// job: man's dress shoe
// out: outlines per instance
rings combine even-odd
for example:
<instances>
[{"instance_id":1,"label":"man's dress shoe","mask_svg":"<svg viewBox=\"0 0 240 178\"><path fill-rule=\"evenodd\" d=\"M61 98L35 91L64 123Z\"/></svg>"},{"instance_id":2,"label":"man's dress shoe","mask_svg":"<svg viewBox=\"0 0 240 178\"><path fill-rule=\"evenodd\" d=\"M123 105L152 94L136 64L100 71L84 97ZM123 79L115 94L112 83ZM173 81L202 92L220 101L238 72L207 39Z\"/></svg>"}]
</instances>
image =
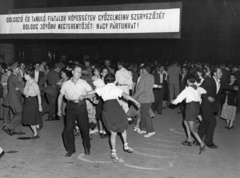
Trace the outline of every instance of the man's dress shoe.
<instances>
[{"instance_id":1,"label":"man's dress shoe","mask_svg":"<svg viewBox=\"0 0 240 178\"><path fill-rule=\"evenodd\" d=\"M193 145L198 146L199 146L201 145L197 142L199 141L194 140L193 143Z\"/></svg>"},{"instance_id":2,"label":"man's dress shoe","mask_svg":"<svg viewBox=\"0 0 240 178\"><path fill-rule=\"evenodd\" d=\"M41 137L38 135L34 136L32 136L31 139L37 139Z\"/></svg>"},{"instance_id":3,"label":"man's dress shoe","mask_svg":"<svg viewBox=\"0 0 240 178\"><path fill-rule=\"evenodd\" d=\"M23 132L13 132L13 134L18 135L23 135L27 133Z\"/></svg>"},{"instance_id":4,"label":"man's dress shoe","mask_svg":"<svg viewBox=\"0 0 240 178\"><path fill-rule=\"evenodd\" d=\"M85 147L84 150L85 155L90 155L90 149Z\"/></svg>"},{"instance_id":5,"label":"man's dress shoe","mask_svg":"<svg viewBox=\"0 0 240 178\"><path fill-rule=\"evenodd\" d=\"M5 126L1 129L4 131L9 135L11 136L14 135L13 131Z\"/></svg>"},{"instance_id":6,"label":"man's dress shoe","mask_svg":"<svg viewBox=\"0 0 240 178\"><path fill-rule=\"evenodd\" d=\"M66 153L65 157L71 157L73 153L74 155L75 152L74 151L70 151Z\"/></svg>"},{"instance_id":7,"label":"man's dress shoe","mask_svg":"<svg viewBox=\"0 0 240 178\"><path fill-rule=\"evenodd\" d=\"M5 152L3 150L0 155L0 159L4 156Z\"/></svg>"},{"instance_id":8,"label":"man's dress shoe","mask_svg":"<svg viewBox=\"0 0 240 178\"><path fill-rule=\"evenodd\" d=\"M208 148L213 149L217 149L219 147L217 145L213 144L209 145L207 145Z\"/></svg>"},{"instance_id":9,"label":"man's dress shoe","mask_svg":"<svg viewBox=\"0 0 240 178\"><path fill-rule=\"evenodd\" d=\"M189 141L185 140L187 141L182 142L182 145L187 146L192 146L193 144L194 143Z\"/></svg>"}]
</instances>

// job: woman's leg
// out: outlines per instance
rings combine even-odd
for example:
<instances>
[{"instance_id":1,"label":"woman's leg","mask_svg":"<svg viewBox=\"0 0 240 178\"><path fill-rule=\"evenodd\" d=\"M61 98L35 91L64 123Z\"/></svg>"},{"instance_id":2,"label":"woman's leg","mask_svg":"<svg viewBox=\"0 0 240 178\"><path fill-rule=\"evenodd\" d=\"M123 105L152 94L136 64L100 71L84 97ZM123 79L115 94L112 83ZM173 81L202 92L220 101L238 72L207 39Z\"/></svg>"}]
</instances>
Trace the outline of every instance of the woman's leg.
<instances>
[{"instance_id":1,"label":"woman's leg","mask_svg":"<svg viewBox=\"0 0 240 178\"><path fill-rule=\"evenodd\" d=\"M202 115L199 114L197 117L200 122L202 122Z\"/></svg>"},{"instance_id":2,"label":"woman's leg","mask_svg":"<svg viewBox=\"0 0 240 178\"><path fill-rule=\"evenodd\" d=\"M192 142L192 139L190 129L187 121L184 120L183 122L184 124L187 136L187 140L188 142Z\"/></svg>"},{"instance_id":3,"label":"woman's leg","mask_svg":"<svg viewBox=\"0 0 240 178\"><path fill-rule=\"evenodd\" d=\"M130 153L134 152L133 151L133 149L128 146L127 137L127 132L125 129L124 132L121 133L123 139L124 145L124 151Z\"/></svg>"},{"instance_id":4,"label":"woman's leg","mask_svg":"<svg viewBox=\"0 0 240 178\"><path fill-rule=\"evenodd\" d=\"M118 158L116 151L116 139L117 133L112 131L110 132L111 134L110 138L111 148L111 158L113 162L123 162L123 160Z\"/></svg>"},{"instance_id":5,"label":"woman's leg","mask_svg":"<svg viewBox=\"0 0 240 178\"><path fill-rule=\"evenodd\" d=\"M38 127L32 125L30 126L33 132L33 136L37 136L38 135L37 128Z\"/></svg>"},{"instance_id":6,"label":"woman's leg","mask_svg":"<svg viewBox=\"0 0 240 178\"><path fill-rule=\"evenodd\" d=\"M135 127L134 131L139 132L140 131L140 127L141 115L141 109L140 107L137 111L138 115L136 121L135 126L134 129Z\"/></svg>"},{"instance_id":7,"label":"woman's leg","mask_svg":"<svg viewBox=\"0 0 240 178\"><path fill-rule=\"evenodd\" d=\"M110 141L111 145L111 149L114 150L116 150L116 139L117 133L112 131L111 132Z\"/></svg>"},{"instance_id":8,"label":"woman's leg","mask_svg":"<svg viewBox=\"0 0 240 178\"><path fill-rule=\"evenodd\" d=\"M103 138L107 137L107 134L103 126L102 120L100 118L98 121L99 134L101 138Z\"/></svg>"},{"instance_id":9,"label":"woman's leg","mask_svg":"<svg viewBox=\"0 0 240 178\"><path fill-rule=\"evenodd\" d=\"M229 122L228 127L232 127L233 125L233 120L228 120Z\"/></svg>"},{"instance_id":10,"label":"woman's leg","mask_svg":"<svg viewBox=\"0 0 240 178\"><path fill-rule=\"evenodd\" d=\"M226 119L226 127L229 127L230 123L230 120L228 119Z\"/></svg>"},{"instance_id":11,"label":"woman's leg","mask_svg":"<svg viewBox=\"0 0 240 178\"><path fill-rule=\"evenodd\" d=\"M195 126L194 121L187 121L187 123L189 126L189 128L192 134L194 135L195 139L197 139L197 140L201 147L205 145L201 139L198 134L195 130Z\"/></svg>"}]
</instances>

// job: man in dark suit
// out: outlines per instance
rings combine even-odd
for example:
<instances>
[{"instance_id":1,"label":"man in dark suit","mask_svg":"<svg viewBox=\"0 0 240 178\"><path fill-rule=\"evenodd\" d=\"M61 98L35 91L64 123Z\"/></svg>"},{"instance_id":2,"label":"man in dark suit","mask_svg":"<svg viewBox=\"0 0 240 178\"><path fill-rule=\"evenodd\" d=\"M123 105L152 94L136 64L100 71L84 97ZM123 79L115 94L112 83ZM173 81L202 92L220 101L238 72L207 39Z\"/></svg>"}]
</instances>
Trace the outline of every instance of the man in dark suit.
<instances>
[{"instance_id":1,"label":"man in dark suit","mask_svg":"<svg viewBox=\"0 0 240 178\"><path fill-rule=\"evenodd\" d=\"M41 86L39 85L41 80L45 75L42 71L38 70L40 69L40 63L36 62L34 65L35 70L34 71L34 76L33 76L35 81L39 86L39 88L43 88L43 83Z\"/></svg>"},{"instance_id":2,"label":"man in dark suit","mask_svg":"<svg viewBox=\"0 0 240 178\"><path fill-rule=\"evenodd\" d=\"M218 148L218 146L214 144L213 139L214 132L216 125L216 119L214 113L217 112L217 99L220 88L220 80L222 76L222 72L221 68L215 68L212 72L212 77L206 77L204 81L201 86L203 88L207 91L207 93L202 95L202 102L201 107L203 118L198 131L200 137L205 143L209 148L216 149Z\"/></svg>"},{"instance_id":3,"label":"man in dark suit","mask_svg":"<svg viewBox=\"0 0 240 178\"><path fill-rule=\"evenodd\" d=\"M47 74L47 75L42 78L39 83L40 86L44 85L45 82L47 82L47 88L46 86L43 90L46 94L48 102L48 104L47 106L43 108L43 113L49 113L47 121L57 120L58 119L56 116L57 96L58 98L59 91L57 87L57 83L58 83L60 79L60 75L59 74L63 66L61 63L56 63L55 66L55 68L50 70Z\"/></svg>"},{"instance_id":4,"label":"man in dark suit","mask_svg":"<svg viewBox=\"0 0 240 178\"><path fill-rule=\"evenodd\" d=\"M225 64L223 64L222 63L221 68L223 74L221 78L221 86L229 83L230 79L230 77L231 71L227 68ZM220 96L220 103L221 109L222 107L225 102L225 92L227 91L221 90L220 93L221 91Z\"/></svg>"},{"instance_id":5,"label":"man in dark suit","mask_svg":"<svg viewBox=\"0 0 240 178\"><path fill-rule=\"evenodd\" d=\"M8 124L2 128L7 134L13 136L11 135L18 134L20 135L25 134L22 131L21 119L23 102L22 98L23 88L24 88L18 77L19 73L18 63L14 63L10 68L10 69L12 72L8 79L8 85L7 83L8 89L8 93L5 99L3 104L6 106L10 107L10 108L14 114L14 116Z\"/></svg>"},{"instance_id":6,"label":"man in dark suit","mask_svg":"<svg viewBox=\"0 0 240 178\"><path fill-rule=\"evenodd\" d=\"M168 75L164 72L164 68L160 68L157 66L153 75L155 79L155 81L153 90L155 102L152 104L152 108L153 112L157 112L158 114L162 114L163 97L164 91L164 85L167 85L167 79L166 75Z\"/></svg>"},{"instance_id":7,"label":"man in dark suit","mask_svg":"<svg viewBox=\"0 0 240 178\"><path fill-rule=\"evenodd\" d=\"M187 84L187 81L186 81L188 73L188 70L186 66L183 66L182 68L182 72L179 76L179 80L180 92L182 92L185 88ZM179 114L182 114L184 119L185 107L186 105L185 100L178 106L180 106L180 110Z\"/></svg>"}]
</instances>

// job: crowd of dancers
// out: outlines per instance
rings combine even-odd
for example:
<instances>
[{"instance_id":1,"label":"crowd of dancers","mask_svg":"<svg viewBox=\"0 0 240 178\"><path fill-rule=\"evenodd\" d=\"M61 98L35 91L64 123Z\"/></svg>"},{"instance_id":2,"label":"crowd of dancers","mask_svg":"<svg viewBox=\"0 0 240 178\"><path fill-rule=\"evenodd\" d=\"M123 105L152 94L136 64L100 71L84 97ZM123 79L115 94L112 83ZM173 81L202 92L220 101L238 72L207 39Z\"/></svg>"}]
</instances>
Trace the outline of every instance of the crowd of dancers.
<instances>
[{"instance_id":1,"label":"crowd of dancers","mask_svg":"<svg viewBox=\"0 0 240 178\"><path fill-rule=\"evenodd\" d=\"M133 149L129 145L127 139L127 128L129 124L134 124L133 131L143 134L146 138L154 136L156 133L153 126L152 119L156 115L164 115L164 108L179 107L179 112L183 117L183 123L187 138L181 143L187 146L198 145L200 149L200 154L208 148L217 149L218 147L213 140L216 123L216 114L226 121L226 129L233 129L236 113L240 111L239 97L240 71L238 65L211 65L204 63L184 61L180 65L177 61L167 62L155 61L151 63L146 62L140 63L133 63L122 61L118 61L115 67L109 59L98 63L91 63L90 59L85 59L82 64L77 61L59 62L52 64L45 62L37 62L33 64L17 63L8 66L4 63L0 64L1 77L0 98L0 116L3 120L4 125L2 129L9 135L23 135L22 126L29 126L33 133L31 139L38 139L44 124L42 117L47 114L47 122L64 118L63 142L67 152L65 156L70 158L75 152L75 136L81 135L85 155L89 155L91 147L91 133L98 133L101 138L110 138L111 157L114 162L121 162L117 155L116 146L116 139L117 133L121 133L123 144L123 150L128 153L132 153ZM4 151L0 148L0 158L4 155ZM196 121L200 123L196 131L195 125Z\"/></svg>"}]
</instances>

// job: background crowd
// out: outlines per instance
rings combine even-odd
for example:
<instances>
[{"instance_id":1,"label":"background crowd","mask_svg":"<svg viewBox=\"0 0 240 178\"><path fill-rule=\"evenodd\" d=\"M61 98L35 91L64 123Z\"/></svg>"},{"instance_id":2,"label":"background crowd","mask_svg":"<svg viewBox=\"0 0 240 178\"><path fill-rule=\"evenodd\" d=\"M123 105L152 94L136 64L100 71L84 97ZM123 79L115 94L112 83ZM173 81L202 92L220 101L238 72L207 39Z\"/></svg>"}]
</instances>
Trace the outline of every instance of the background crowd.
<instances>
[{"instance_id":1,"label":"background crowd","mask_svg":"<svg viewBox=\"0 0 240 178\"><path fill-rule=\"evenodd\" d=\"M129 61L119 61L113 64L109 59L102 62L93 62L89 59L84 59L84 61L72 61L52 63L50 64L45 61L30 64L20 63L15 63L9 66L4 63L0 64L1 77L0 94L0 117L3 121L4 125L3 129L7 134L11 136L15 134L21 135L25 134L22 130L22 125L29 126L33 132L31 139L36 139L40 137L40 132L43 125L42 116L48 114L47 121L51 121L58 120L65 117L65 109L68 102L66 97L59 107L57 101L62 85L73 77L72 70L76 64L81 66L81 79L86 81L90 85L92 90L100 88L104 86L104 77L109 74L115 75L114 84L128 95L132 96L135 100L141 104L141 109L136 108L122 97L118 101L127 117L130 124L134 123L134 130L141 134L145 134L144 137L152 137L155 133L151 119L157 114L164 116L164 109L168 108L179 108L179 114L183 114L184 121L186 105L185 101L181 102L178 106L174 106L170 103L187 87L187 80L189 75L194 76L196 85L204 88L208 93L202 96L201 110L198 115L198 122L200 122L199 133L200 138L204 140L205 144L210 148L218 148L213 142L213 135L216 124L216 120L212 119L217 115L226 121L226 129L233 129L236 113L240 112L240 96L238 89L240 82L240 66L231 64L214 64L186 61L165 61L157 60L152 62L132 63ZM101 138L107 138L108 134L101 117L103 108L104 101L98 95L97 99L89 99L85 100L89 122L89 134L98 133ZM188 138L183 144L192 145L192 140ZM75 135L79 135L79 128L76 124ZM205 98L211 105L206 104ZM62 112L57 111L60 107ZM25 111L31 110L30 114ZM203 110L207 108L208 112Z\"/></svg>"}]
</instances>

